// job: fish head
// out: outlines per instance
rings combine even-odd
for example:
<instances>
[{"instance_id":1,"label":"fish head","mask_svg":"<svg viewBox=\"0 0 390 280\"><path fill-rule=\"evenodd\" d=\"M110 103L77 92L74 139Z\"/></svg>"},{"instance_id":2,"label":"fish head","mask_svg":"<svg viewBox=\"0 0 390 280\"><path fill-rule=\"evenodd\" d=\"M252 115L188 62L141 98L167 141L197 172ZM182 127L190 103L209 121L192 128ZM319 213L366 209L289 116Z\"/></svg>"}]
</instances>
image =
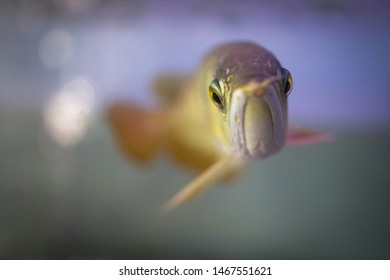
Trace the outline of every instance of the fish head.
<instances>
[{"instance_id":1,"label":"fish head","mask_svg":"<svg viewBox=\"0 0 390 280\"><path fill-rule=\"evenodd\" d=\"M214 110L219 112L213 122L215 136L224 147L239 158L248 159L263 159L279 151L285 145L287 130L287 97L292 89L292 78L290 72L276 63L276 68L271 73L256 69L260 71L245 71L245 69L227 77L217 77L209 84L209 97Z\"/></svg>"}]
</instances>

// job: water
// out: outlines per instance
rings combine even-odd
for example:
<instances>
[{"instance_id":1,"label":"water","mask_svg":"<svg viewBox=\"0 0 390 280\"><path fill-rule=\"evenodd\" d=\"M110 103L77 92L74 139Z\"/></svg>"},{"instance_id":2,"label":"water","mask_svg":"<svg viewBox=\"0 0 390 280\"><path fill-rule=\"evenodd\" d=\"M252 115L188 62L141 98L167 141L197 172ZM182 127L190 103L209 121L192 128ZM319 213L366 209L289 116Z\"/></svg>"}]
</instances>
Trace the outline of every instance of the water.
<instances>
[{"instance_id":1,"label":"water","mask_svg":"<svg viewBox=\"0 0 390 280\"><path fill-rule=\"evenodd\" d=\"M62 7L53 2L4 4L0 12L0 154L0 258L136 258L157 259L161 258L304 259L388 259L390 224L388 203L390 180L387 174L390 134L389 91L387 80L390 64L388 50L390 46L388 8L386 1L374 1L370 4L358 1L302 1L250 2L246 5L229 2L186 1L169 7L152 1L127 3L119 1L99 6L96 1L79 1L86 6L69 6L65 0ZM281 153L263 162L252 162L241 176L229 184L221 184L204 195L168 215L162 215L159 207L196 175L172 163L164 154L147 167L138 166L124 158L114 145L104 118L104 109L109 102L124 98L145 106L154 106L150 87L152 76L165 71L191 71L196 68L203 54L216 44L237 39L256 41L273 51L294 77L294 89L290 97L290 120L294 123L337 134L337 142L283 149ZM75 86L74 79L81 79L93 88L93 94L88 86Z\"/></svg>"}]
</instances>

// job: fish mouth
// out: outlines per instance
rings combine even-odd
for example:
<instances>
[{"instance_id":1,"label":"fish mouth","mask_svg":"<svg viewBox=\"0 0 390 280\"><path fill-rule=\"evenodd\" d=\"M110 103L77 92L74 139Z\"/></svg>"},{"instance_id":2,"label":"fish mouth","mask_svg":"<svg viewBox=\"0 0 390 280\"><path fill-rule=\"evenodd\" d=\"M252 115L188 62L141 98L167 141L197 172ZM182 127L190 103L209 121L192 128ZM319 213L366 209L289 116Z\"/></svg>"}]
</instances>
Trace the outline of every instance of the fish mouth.
<instances>
[{"instance_id":1,"label":"fish mouth","mask_svg":"<svg viewBox=\"0 0 390 280\"><path fill-rule=\"evenodd\" d=\"M233 92L228 120L231 133L234 153L241 158L252 159L260 159L265 158L278 151L284 145L285 139L285 113L276 91L273 87L268 87L253 94L254 90L239 89Z\"/></svg>"}]
</instances>

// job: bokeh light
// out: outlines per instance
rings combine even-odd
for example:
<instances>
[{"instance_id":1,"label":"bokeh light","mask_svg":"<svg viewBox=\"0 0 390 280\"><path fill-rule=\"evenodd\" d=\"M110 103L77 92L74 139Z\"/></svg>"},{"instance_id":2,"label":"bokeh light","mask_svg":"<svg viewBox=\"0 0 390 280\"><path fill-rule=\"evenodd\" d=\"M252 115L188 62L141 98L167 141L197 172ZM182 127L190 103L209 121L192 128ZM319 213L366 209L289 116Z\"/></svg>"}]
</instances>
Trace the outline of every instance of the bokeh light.
<instances>
[{"instance_id":1,"label":"bokeh light","mask_svg":"<svg viewBox=\"0 0 390 280\"><path fill-rule=\"evenodd\" d=\"M64 146L70 146L79 142L84 135L86 131L88 123L94 104L95 96L93 87L87 80L81 79L76 79L67 83L60 92L54 96L48 101L44 110L44 119L47 130L51 137L58 143Z\"/></svg>"}]
</instances>

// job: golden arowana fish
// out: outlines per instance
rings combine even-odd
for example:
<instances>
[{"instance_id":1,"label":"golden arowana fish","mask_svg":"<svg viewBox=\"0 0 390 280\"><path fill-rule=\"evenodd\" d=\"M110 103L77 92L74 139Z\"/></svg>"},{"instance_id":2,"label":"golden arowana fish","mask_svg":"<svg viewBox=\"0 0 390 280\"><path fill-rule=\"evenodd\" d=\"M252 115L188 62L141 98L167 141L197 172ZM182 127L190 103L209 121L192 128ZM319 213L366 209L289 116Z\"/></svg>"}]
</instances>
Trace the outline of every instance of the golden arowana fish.
<instances>
[{"instance_id":1,"label":"golden arowana fish","mask_svg":"<svg viewBox=\"0 0 390 280\"><path fill-rule=\"evenodd\" d=\"M220 180L227 178L248 161L263 159L277 152L286 144L299 144L328 140L328 135L313 133L304 129L287 130L287 100L293 85L292 77L289 71L282 66L273 54L264 48L255 44L246 42L237 42L223 45L216 48L207 55L195 76L182 78L171 76L161 77L155 83L156 92L165 100L166 106L157 112L149 112L124 103L116 103L109 108L108 117L120 146L125 153L139 162L148 162L160 151L168 152L175 160L202 173L185 187L165 205L169 208L173 208L187 201Z\"/></svg>"}]
</instances>

